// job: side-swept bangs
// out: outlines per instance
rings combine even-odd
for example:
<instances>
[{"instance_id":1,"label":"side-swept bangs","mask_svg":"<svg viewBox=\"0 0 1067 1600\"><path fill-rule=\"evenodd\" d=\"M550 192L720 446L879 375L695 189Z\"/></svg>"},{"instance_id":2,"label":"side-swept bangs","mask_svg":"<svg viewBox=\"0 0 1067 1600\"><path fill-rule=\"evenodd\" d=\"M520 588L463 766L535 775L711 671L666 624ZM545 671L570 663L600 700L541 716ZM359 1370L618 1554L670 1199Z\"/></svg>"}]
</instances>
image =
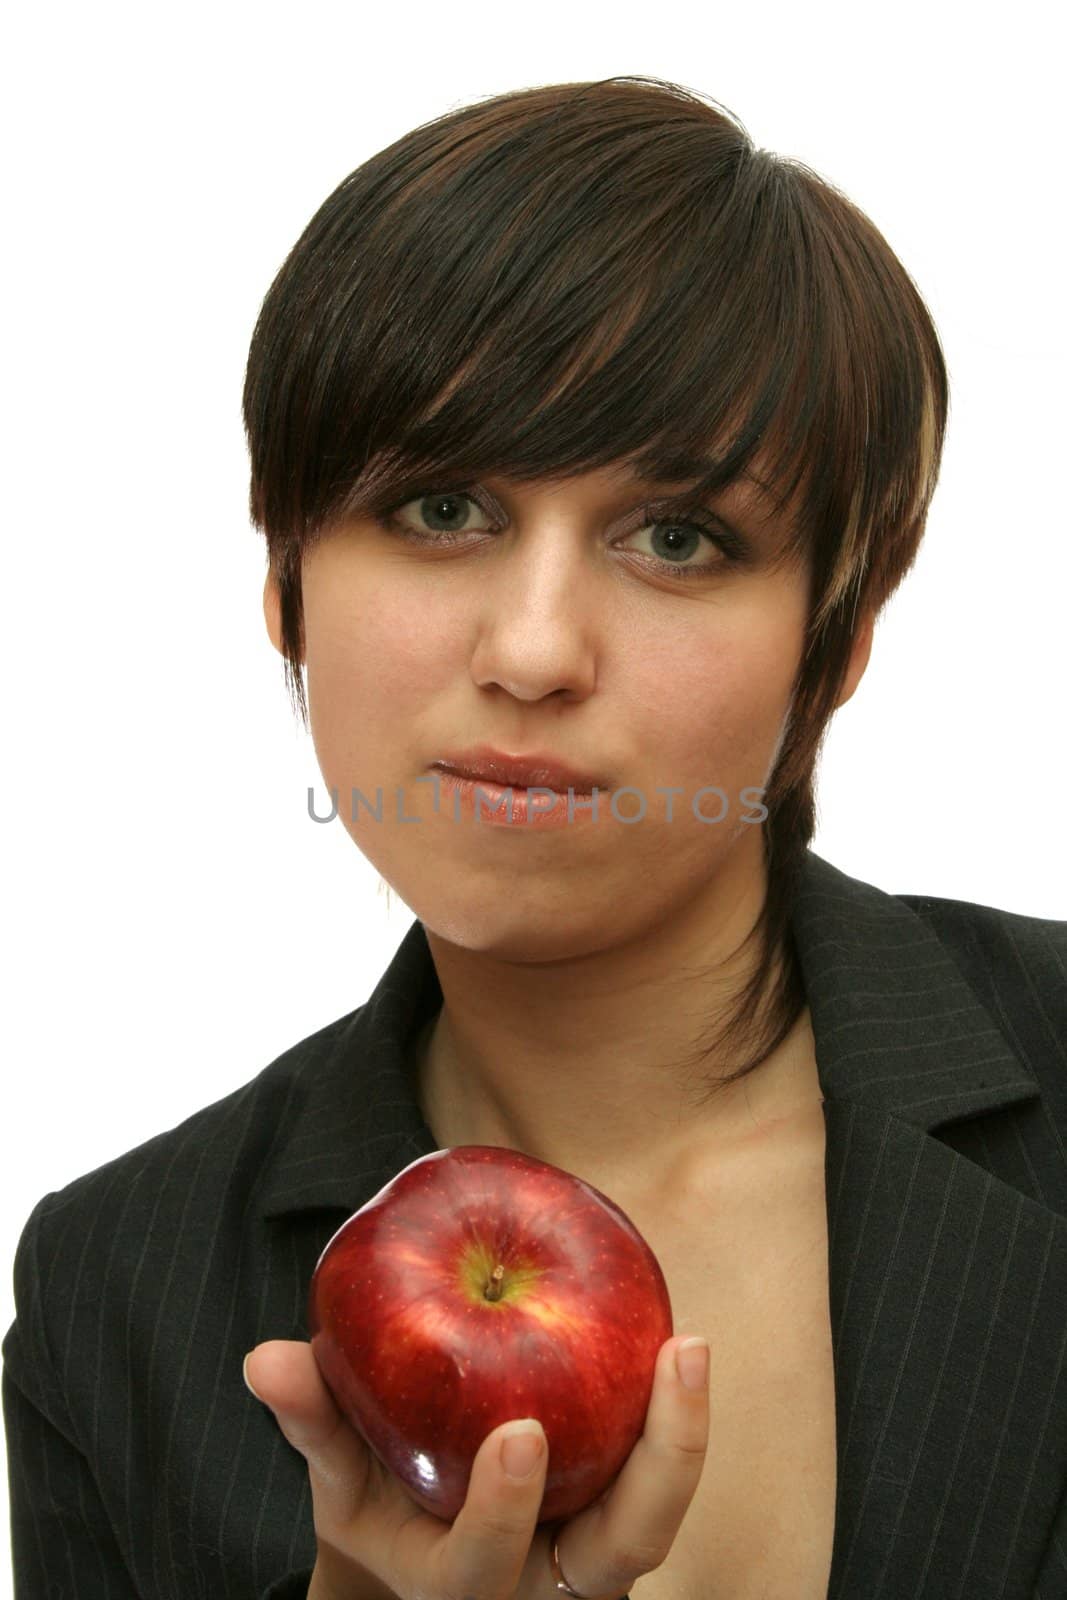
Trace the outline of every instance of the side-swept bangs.
<instances>
[{"instance_id":1,"label":"side-swept bangs","mask_svg":"<svg viewBox=\"0 0 1067 1600\"><path fill-rule=\"evenodd\" d=\"M299 568L306 548L337 521L379 506L417 478L550 480L627 460L642 478L677 481L698 501L747 473L785 510L781 559L811 562L811 648L843 599L882 605L913 561L936 479L947 415L947 377L938 337L917 289L876 228L846 197L803 164L757 148L736 117L677 85L642 77L531 88L455 110L410 132L345 178L312 219L269 288L251 342L243 400L252 466L251 511L284 588L293 667L300 658ZM306 721L302 683L291 680Z\"/></svg>"}]
</instances>

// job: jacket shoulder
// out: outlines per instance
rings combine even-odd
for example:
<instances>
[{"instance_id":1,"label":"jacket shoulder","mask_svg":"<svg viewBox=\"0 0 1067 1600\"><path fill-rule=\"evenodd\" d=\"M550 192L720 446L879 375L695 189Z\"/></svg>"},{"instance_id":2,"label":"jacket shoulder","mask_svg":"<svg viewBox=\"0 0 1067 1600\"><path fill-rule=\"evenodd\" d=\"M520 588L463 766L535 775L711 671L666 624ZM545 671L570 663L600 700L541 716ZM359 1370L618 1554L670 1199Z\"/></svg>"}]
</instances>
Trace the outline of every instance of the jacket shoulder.
<instances>
[{"instance_id":1,"label":"jacket shoulder","mask_svg":"<svg viewBox=\"0 0 1067 1600\"><path fill-rule=\"evenodd\" d=\"M300 1107L319 1065L335 1050L339 1036L353 1024L365 1008L361 1006L287 1047L254 1077L231 1092L107 1162L79 1176L61 1188L42 1197L32 1214L43 1218L73 1208L105 1206L109 1195L127 1196L134 1185L179 1185L184 1177L209 1182L213 1171L230 1181L236 1169L252 1181L260 1161L269 1156L276 1137ZM216 1165L210 1158L215 1149L226 1158Z\"/></svg>"},{"instance_id":2,"label":"jacket shoulder","mask_svg":"<svg viewBox=\"0 0 1067 1600\"><path fill-rule=\"evenodd\" d=\"M75 1318L103 1305L134 1307L134 1290L169 1284L177 1240L181 1240L181 1271L197 1259L223 1275L241 1270L240 1250L261 1177L268 1169L275 1149L304 1102L317 1068L362 1010L362 1006L287 1048L247 1083L175 1125L40 1198L20 1231L13 1268L16 1319L3 1341L3 1362L11 1378L61 1427L61 1388L56 1376L68 1368Z\"/></svg>"},{"instance_id":3,"label":"jacket shoulder","mask_svg":"<svg viewBox=\"0 0 1067 1600\"><path fill-rule=\"evenodd\" d=\"M927 895L899 894L892 897L906 905L932 926L940 939L955 950L973 950L984 955L992 966L1003 962L1010 953L1025 964L1034 958L1051 960L1059 969L1061 980L1067 975L1067 920L1038 917L980 903Z\"/></svg>"},{"instance_id":4,"label":"jacket shoulder","mask_svg":"<svg viewBox=\"0 0 1067 1600\"><path fill-rule=\"evenodd\" d=\"M1067 921L1028 915L978 903L933 896L902 894L893 897L913 910L935 933L1011 1045L1021 1054L1047 1091L1055 1085L1062 1096L1067 1090Z\"/></svg>"}]
</instances>

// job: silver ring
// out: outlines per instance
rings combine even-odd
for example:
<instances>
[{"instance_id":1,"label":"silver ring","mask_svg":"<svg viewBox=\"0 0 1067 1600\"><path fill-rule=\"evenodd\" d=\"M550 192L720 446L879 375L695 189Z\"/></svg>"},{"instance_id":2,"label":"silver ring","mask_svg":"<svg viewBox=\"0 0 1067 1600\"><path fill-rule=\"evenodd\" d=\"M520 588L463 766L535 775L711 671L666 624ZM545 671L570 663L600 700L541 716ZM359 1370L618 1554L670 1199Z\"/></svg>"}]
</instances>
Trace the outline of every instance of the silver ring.
<instances>
[{"instance_id":1,"label":"silver ring","mask_svg":"<svg viewBox=\"0 0 1067 1600\"><path fill-rule=\"evenodd\" d=\"M572 1600L618 1600L618 1596L610 1595L591 1597L581 1596L568 1584L561 1571L558 1548L558 1539L562 1530L557 1528L552 1537L551 1548L552 1573L557 1592L566 1595Z\"/></svg>"}]
</instances>

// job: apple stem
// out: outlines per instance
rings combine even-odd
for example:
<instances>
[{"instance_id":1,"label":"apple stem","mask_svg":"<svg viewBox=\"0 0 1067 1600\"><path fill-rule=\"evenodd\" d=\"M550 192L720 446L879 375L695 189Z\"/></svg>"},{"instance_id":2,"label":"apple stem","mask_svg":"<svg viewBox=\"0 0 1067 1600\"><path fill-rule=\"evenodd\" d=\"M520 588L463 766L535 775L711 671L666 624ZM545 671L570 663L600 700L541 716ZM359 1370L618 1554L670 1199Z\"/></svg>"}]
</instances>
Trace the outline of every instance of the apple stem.
<instances>
[{"instance_id":1,"label":"apple stem","mask_svg":"<svg viewBox=\"0 0 1067 1600\"><path fill-rule=\"evenodd\" d=\"M504 1273L503 1265L497 1265L493 1271L491 1277L484 1290L484 1297L490 1301L498 1301L501 1294L501 1280Z\"/></svg>"}]
</instances>

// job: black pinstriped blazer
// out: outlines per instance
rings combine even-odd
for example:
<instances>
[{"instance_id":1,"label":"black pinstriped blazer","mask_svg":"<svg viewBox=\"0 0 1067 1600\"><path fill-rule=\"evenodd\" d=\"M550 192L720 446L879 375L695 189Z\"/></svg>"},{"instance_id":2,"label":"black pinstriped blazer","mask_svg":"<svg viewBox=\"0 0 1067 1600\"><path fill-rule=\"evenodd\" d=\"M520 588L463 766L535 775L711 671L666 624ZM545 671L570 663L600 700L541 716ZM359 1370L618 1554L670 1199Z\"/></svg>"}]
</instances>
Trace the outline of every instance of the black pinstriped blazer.
<instances>
[{"instance_id":1,"label":"black pinstriped blazer","mask_svg":"<svg viewBox=\"0 0 1067 1600\"><path fill-rule=\"evenodd\" d=\"M825 1105L830 1304L836 1382L838 1485L829 1600L1067 1600L1067 924L951 900L882 893L810 853L793 927L808 994ZM414 922L368 1003L289 1049L240 1090L39 1202L25 1225L15 1261L16 1319L3 1344L16 1600L291 1600L305 1594L315 1549L306 1467L241 1381L243 1354L268 1337L306 1338L305 1294L317 1256L340 1222L409 1162L437 1147L411 1091L409 1042L441 997L422 927Z\"/></svg>"}]
</instances>

